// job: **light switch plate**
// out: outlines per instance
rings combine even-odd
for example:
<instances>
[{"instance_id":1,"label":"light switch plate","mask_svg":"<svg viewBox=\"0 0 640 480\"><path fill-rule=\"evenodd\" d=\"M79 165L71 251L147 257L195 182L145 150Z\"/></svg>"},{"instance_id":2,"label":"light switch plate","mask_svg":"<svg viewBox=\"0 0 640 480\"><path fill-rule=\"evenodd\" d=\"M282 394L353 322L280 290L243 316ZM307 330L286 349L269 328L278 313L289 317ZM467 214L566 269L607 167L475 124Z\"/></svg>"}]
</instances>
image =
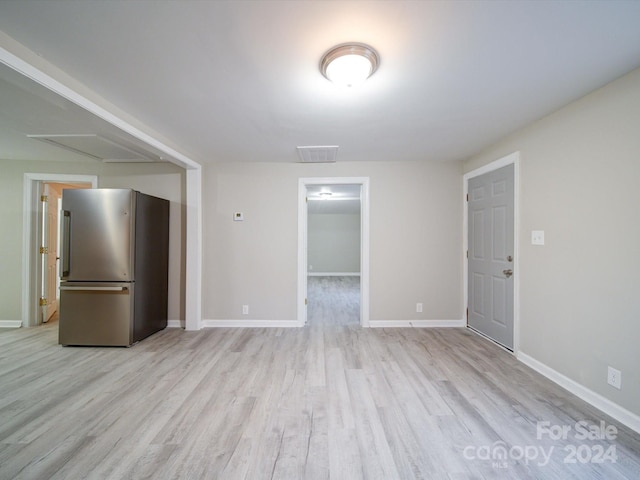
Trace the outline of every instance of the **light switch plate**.
<instances>
[{"instance_id":1,"label":"light switch plate","mask_svg":"<svg viewBox=\"0 0 640 480\"><path fill-rule=\"evenodd\" d=\"M531 232L531 244L534 245L543 245L545 244L544 231L535 230Z\"/></svg>"},{"instance_id":2,"label":"light switch plate","mask_svg":"<svg viewBox=\"0 0 640 480\"><path fill-rule=\"evenodd\" d=\"M236 221L242 221L244 220L244 216L242 212L235 212L233 215L233 220Z\"/></svg>"}]
</instances>

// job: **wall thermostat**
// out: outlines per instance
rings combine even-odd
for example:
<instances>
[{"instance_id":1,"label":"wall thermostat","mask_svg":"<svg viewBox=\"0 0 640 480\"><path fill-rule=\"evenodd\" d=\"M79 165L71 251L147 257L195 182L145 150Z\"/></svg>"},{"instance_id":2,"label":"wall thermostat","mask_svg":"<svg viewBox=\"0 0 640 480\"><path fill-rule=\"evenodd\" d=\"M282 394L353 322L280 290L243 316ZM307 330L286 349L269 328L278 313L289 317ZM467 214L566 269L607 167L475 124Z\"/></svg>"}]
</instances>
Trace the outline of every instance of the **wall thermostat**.
<instances>
[{"instance_id":1,"label":"wall thermostat","mask_svg":"<svg viewBox=\"0 0 640 480\"><path fill-rule=\"evenodd\" d=\"M233 220L236 221L242 221L244 220L244 216L242 212L235 212L233 215Z\"/></svg>"}]
</instances>

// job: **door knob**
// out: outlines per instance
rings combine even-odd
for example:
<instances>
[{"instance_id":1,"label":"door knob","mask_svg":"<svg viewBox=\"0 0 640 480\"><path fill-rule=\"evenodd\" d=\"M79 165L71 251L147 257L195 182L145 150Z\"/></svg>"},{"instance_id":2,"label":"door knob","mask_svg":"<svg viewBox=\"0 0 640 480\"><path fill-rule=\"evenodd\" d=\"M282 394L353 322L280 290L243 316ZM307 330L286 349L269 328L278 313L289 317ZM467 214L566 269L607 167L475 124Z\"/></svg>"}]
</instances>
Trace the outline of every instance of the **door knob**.
<instances>
[{"instance_id":1,"label":"door knob","mask_svg":"<svg viewBox=\"0 0 640 480\"><path fill-rule=\"evenodd\" d=\"M511 275L512 277L513 271L511 269L505 269L507 270L503 270L503 273L508 279Z\"/></svg>"}]
</instances>

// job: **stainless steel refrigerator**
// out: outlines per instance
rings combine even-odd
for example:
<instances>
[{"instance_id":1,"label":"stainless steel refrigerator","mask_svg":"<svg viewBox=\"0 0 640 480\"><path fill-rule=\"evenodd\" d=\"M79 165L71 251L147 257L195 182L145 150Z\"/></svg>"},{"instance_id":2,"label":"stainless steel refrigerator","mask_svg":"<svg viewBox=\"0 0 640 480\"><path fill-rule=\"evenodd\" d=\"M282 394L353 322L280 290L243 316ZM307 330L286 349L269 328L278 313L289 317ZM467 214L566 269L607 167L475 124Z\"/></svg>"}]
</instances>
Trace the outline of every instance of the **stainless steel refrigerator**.
<instances>
[{"instance_id":1,"label":"stainless steel refrigerator","mask_svg":"<svg viewBox=\"0 0 640 480\"><path fill-rule=\"evenodd\" d=\"M62 196L62 235L59 322L59 343L63 345L108 346L129 346L167 326L169 222L169 201L128 189L65 189Z\"/></svg>"}]
</instances>

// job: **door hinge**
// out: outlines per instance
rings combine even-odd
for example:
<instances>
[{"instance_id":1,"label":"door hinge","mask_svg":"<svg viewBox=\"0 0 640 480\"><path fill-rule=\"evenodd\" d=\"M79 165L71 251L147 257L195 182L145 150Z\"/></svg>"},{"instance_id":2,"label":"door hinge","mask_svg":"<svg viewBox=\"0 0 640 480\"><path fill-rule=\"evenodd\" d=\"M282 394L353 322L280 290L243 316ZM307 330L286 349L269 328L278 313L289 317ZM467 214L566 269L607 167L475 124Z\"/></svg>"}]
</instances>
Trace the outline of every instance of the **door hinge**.
<instances>
[{"instance_id":1,"label":"door hinge","mask_svg":"<svg viewBox=\"0 0 640 480\"><path fill-rule=\"evenodd\" d=\"M39 249L39 253L42 254L48 254L48 247L42 246Z\"/></svg>"},{"instance_id":2,"label":"door hinge","mask_svg":"<svg viewBox=\"0 0 640 480\"><path fill-rule=\"evenodd\" d=\"M308 197L305 197L305 202L308 203Z\"/></svg>"},{"instance_id":3,"label":"door hinge","mask_svg":"<svg viewBox=\"0 0 640 480\"><path fill-rule=\"evenodd\" d=\"M467 249L466 254L466 258L469 258L469 252Z\"/></svg>"},{"instance_id":4,"label":"door hinge","mask_svg":"<svg viewBox=\"0 0 640 480\"><path fill-rule=\"evenodd\" d=\"M468 203L469 199L469 195L467 192L466 196L466 200Z\"/></svg>"},{"instance_id":5,"label":"door hinge","mask_svg":"<svg viewBox=\"0 0 640 480\"><path fill-rule=\"evenodd\" d=\"M42 202L48 202L48 196L46 195L41 195L40 200Z\"/></svg>"},{"instance_id":6,"label":"door hinge","mask_svg":"<svg viewBox=\"0 0 640 480\"><path fill-rule=\"evenodd\" d=\"M466 317L468 321L469 315L469 310L467 306L466 311Z\"/></svg>"},{"instance_id":7,"label":"door hinge","mask_svg":"<svg viewBox=\"0 0 640 480\"><path fill-rule=\"evenodd\" d=\"M43 297L39 299L39 306L46 306L48 303L46 298L44 297Z\"/></svg>"},{"instance_id":8,"label":"door hinge","mask_svg":"<svg viewBox=\"0 0 640 480\"><path fill-rule=\"evenodd\" d=\"M308 301L306 297L305 300L305 307L308 303Z\"/></svg>"}]
</instances>

